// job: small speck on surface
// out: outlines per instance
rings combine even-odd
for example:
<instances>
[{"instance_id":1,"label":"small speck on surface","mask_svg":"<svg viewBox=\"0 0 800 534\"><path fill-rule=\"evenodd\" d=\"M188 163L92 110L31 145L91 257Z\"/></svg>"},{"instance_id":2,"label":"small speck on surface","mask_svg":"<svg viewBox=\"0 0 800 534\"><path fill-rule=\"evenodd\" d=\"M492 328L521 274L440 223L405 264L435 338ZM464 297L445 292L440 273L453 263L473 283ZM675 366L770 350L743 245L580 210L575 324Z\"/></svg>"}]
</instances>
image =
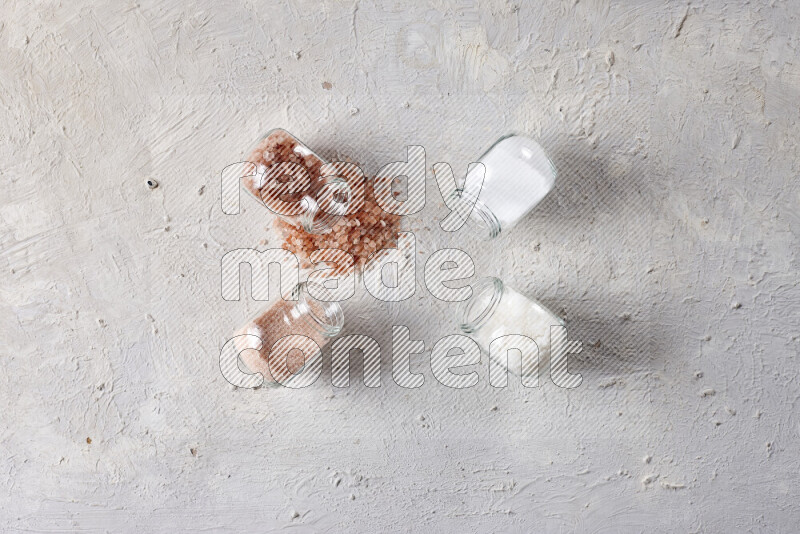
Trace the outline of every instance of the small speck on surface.
<instances>
[{"instance_id":1,"label":"small speck on surface","mask_svg":"<svg viewBox=\"0 0 800 534\"><path fill-rule=\"evenodd\" d=\"M160 185L159 184L156 180L152 179L148 179L146 182L146 184L151 190L156 188Z\"/></svg>"},{"instance_id":2,"label":"small speck on surface","mask_svg":"<svg viewBox=\"0 0 800 534\"><path fill-rule=\"evenodd\" d=\"M606 54L605 59L607 65L609 69L614 65L615 61L615 56L613 51L609 50Z\"/></svg>"},{"instance_id":3,"label":"small speck on surface","mask_svg":"<svg viewBox=\"0 0 800 534\"><path fill-rule=\"evenodd\" d=\"M86 439L86 443L91 445L92 441L91 437L87 437Z\"/></svg>"},{"instance_id":4,"label":"small speck on surface","mask_svg":"<svg viewBox=\"0 0 800 534\"><path fill-rule=\"evenodd\" d=\"M197 448L190 448L190 454L194 457L196 457L198 453L198 452Z\"/></svg>"},{"instance_id":5,"label":"small speck on surface","mask_svg":"<svg viewBox=\"0 0 800 534\"><path fill-rule=\"evenodd\" d=\"M646 486L654 482L658 479L659 475L657 474L652 474L647 476L646 476L641 480L642 484Z\"/></svg>"},{"instance_id":6,"label":"small speck on surface","mask_svg":"<svg viewBox=\"0 0 800 534\"><path fill-rule=\"evenodd\" d=\"M700 397L704 398L707 397L713 396L717 393L714 389L710 388L704 390L700 393Z\"/></svg>"},{"instance_id":7,"label":"small speck on surface","mask_svg":"<svg viewBox=\"0 0 800 534\"><path fill-rule=\"evenodd\" d=\"M322 87L323 89L328 90L332 89L332 85L330 82L324 81L326 82L322 82Z\"/></svg>"},{"instance_id":8,"label":"small speck on surface","mask_svg":"<svg viewBox=\"0 0 800 534\"><path fill-rule=\"evenodd\" d=\"M731 305L731 309L739 309L743 306L742 305L741 303L737 301L738 302L733 302Z\"/></svg>"}]
</instances>

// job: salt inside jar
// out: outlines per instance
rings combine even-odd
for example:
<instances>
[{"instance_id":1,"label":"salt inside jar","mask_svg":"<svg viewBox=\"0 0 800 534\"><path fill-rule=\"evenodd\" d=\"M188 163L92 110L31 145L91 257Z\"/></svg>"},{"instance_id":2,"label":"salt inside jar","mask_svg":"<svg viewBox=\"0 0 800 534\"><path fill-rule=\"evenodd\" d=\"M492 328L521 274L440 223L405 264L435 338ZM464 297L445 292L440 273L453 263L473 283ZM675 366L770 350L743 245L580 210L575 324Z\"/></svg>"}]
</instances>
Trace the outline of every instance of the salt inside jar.
<instances>
[{"instance_id":1,"label":"salt inside jar","mask_svg":"<svg viewBox=\"0 0 800 534\"><path fill-rule=\"evenodd\" d=\"M327 249L341 249L352 255L355 266L361 267L371 255L382 248L394 248L402 220L401 216L383 211L375 200L373 182L365 177L356 164L345 162L328 163L286 130L274 128L261 137L247 152L248 163L240 177L247 191L266 205L275 213L275 205L285 208L290 201L294 203L295 215L278 214L272 225L282 240L281 247L297 255L303 268L310 268L319 261L310 260L315 251ZM281 194L280 187L270 183L270 179L280 182L283 173L304 173L296 166L301 166L310 177L311 185L306 193ZM350 265L340 265L334 274L350 271Z\"/></svg>"},{"instance_id":2,"label":"salt inside jar","mask_svg":"<svg viewBox=\"0 0 800 534\"><path fill-rule=\"evenodd\" d=\"M265 385L285 385L300 374L308 366L321 364L321 350L331 338L339 334L344 325L344 317L341 307L337 302L321 301L314 298L308 293L308 284L314 284L314 294L325 296L327 290L323 285L313 282L303 282L293 288L291 300L280 299L258 314L237 331L234 340L236 350L245 366L252 372L262 374ZM285 336L295 336L289 340Z\"/></svg>"},{"instance_id":3,"label":"salt inside jar","mask_svg":"<svg viewBox=\"0 0 800 534\"><path fill-rule=\"evenodd\" d=\"M286 130L278 128L266 132L248 151L248 161L252 163L242 178L246 189L282 219L310 234L327 234L347 211L351 200L351 191L347 181L339 176L322 176L322 168L327 162ZM308 182L307 190L296 192L290 183L302 181Z\"/></svg>"},{"instance_id":4,"label":"salt inside jar","mask_svg":"<svg viewBox=\"0 0 800 534\"><path fill-rule=\"evenodd\" d=\"M470 227L487 239L491 239L512 228L534 208L553 188L556 178L556 169L540 144L528 137L520 135L510 135L499 139L479 159L485 169L483 184L479 190L476 185L481 180L474 180L472 174L483 172L480 166L475 166L470 172L465 183L465 189L457 191L453 194L467 200L466 205L474 205L467 221Z\"/></svg>"},{"instance_id":5,"label":"salt inside jar","mask_svg":"<svg viewBox=\"0 0 800 534\"><path fill-rule=\"evenodd\" d=\"M472 337L486 353L490 353L491 342L506 335L523 335L533 340L539 348L539 358L549 358L551 350L551 326L565 326L565 322L540 303L523 295L505 284L499 278L487 277L472 285L473 293L471 298L459 304L456 315L461 330ZM527 355L523 354L523 369L528 362L524 360Z\"/></svg>"}]
</instances>

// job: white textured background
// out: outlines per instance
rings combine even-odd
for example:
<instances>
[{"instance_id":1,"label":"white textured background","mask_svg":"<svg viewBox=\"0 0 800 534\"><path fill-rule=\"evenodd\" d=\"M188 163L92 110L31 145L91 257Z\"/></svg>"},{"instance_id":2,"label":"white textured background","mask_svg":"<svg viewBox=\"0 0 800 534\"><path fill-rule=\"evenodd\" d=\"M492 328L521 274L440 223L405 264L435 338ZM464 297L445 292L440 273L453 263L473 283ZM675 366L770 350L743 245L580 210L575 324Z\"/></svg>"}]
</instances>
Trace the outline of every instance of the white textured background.
<instances>
[{"instance_id":1,"label":"white textured background","mask_svg":"<svg viewBox=\"0 0 800 534\"><path fill-rule=\"evenodd\" d=\"M800 4L793 2L504 2L244 2L66 1L4 2L0 11L0 490L0 527L4 530L235 530L481 532L795 531L800 520L800 430L798 245L800 188ZM539 389L493 389L482 365L480 385L456 392L435 382L424 354L414 364L427 377L419 390L400 389L385 366L382 388L331 388L329 373L307 390L234 390L221 376L217 360L223 340L264 303L221 300L218 263L226 250L271 243L264 209L243 196L245 214L225 217L219 206L219 170L238 159L259 133L284 126L330 160L350 156L370 170L404 157L408 143L426 147L428 162L449 161L458 174L502 133L527 132L543 141L560 171L558 187L514 233L474 253L481 275L495 274L564 315L586 349L573 365L585 381L569 392L546 380ZM452 307L437 303L421 285L410 302L382 307L369 298L345 306L349 331L373 335L382 342L384 362L390 361L389 327L404 323L429 349L438 338L453 333ZM426 211L408 225L417 234L420 259L448 241L436 227L440 200L433 188Z\"/></svg>"}]
</instances>

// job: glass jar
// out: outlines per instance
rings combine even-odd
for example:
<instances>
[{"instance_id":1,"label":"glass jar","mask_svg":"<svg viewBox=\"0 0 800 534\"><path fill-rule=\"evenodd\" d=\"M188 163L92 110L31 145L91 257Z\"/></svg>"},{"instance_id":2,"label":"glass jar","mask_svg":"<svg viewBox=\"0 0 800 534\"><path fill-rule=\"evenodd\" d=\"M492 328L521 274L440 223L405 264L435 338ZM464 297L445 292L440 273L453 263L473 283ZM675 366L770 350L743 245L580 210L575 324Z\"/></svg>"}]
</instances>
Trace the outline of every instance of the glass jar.
<instances>
[{"instance_id":1,"label":"glass jar","mask_svg":"<svg viewBox=\"0 0 800 534\"><path fill-rule=\"evenodd\" d=\"M321 234L329 232L334 225L348 210L351 200L351 190L346 179L340 176L321 176L322 167L328 163L288 131L274 128L261 137L247 152L247 160L253 165L248 165L242 178L245 188L279 217L308 233ZM305 188L291 187L300 180L309 182Z\"/></svg>"},{"instance_id":2,"label":"glass jar","mask_svg":"<svg viewBox=\"0 0 800 534\"><path fill-rule=\"evenodd\" d=\"M512 228L534 208L553 188L557 175L555 167L540 144L528 137L520 135L508 135L495 142L479 159L485 169L485 173L482 187L478 190L470 175L481 172L481 166L475 166L470 172L465 183L464 189L455 191L452 196L461 198L467 201L463 204L465 210L474 204L466 224L485 239L491 239Z\"/></svg>"},{"instance_id":3,"label":"glass jar","mask_svg":"<svg viewBox=\"0 0 800 534\"><path fill-rule=\"evenodd\" d=\"M461 331L473 338L484 351L491 355L491 342L505 335L523 335L535 341L538 347L540 359L549 358L551 343L550 326L565 326L565 321L538 302L523 295L505 284L499 278L487 277L472 285L473 294L470 298L460 303L455 314ZM523 360L521 369L525 369L531 362Z\"/></svg>"},{"instance_id":4,"label":"glass jar","mask_svg":"<svg viewBox=\"0 0 800 534\"><path fill-rule=\"evenodd\" d=\"M307 369L316 365L321 370L321 350L331 338L339 334L344 324L344 316L339 303L315 299L309 294L308 287L312 283L315 294L324 296L328 290L322 285L315 282L303 282L292 289L291 300L280 299L258 314L236 332L234 345L242 361L251 372L263 374L264 385L287 385L307 368L306 378L313 381L318 375L317 368ZM303 387L295 382L291 387ZM291 338L285 336L305 336ZM276 345L283 338L282 342Z\"/></svg>"}]
</instances>

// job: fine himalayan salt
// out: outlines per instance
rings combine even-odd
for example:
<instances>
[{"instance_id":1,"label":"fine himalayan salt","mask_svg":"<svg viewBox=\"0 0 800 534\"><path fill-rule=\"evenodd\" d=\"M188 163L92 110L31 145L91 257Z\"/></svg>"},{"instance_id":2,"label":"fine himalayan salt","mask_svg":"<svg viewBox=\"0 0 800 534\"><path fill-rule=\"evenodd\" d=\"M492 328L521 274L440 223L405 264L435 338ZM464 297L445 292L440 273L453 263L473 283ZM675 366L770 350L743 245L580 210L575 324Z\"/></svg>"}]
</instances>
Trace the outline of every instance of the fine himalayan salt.
<instances>
[{"instance_id":1,"label":"fine himalayan salt","mask_svg":"<svg viewBox=\"0 0 800 534\"><path fill-rule=\"evenodd\" d=\"M318 363L321 349L327 344L328 340L340 332L344 323L344 316L339 304L328 300L329 296L324 286L314 282L304 282L294 287L291 296L294 300L279 299L236 332L235 345L242 361L251 371L261 373L265 383L280 383L286 385L286 380L294 377L311 361ZM309 288L311 284L314 289L314 294L323 296L326 300L318 300L312 297ZM287 336L305 336L288 339L279 341Z\"/></svg>"},{"instance_id":2,"label":"fine himalayan salt","mask_svg":"<svg viewBox=\"0 0 800 534\"><path fill-rule=\"evenodd\" d=\"M304 321L292 321L292 310L296 302L279 300L236 332L236 336L247 334L261 339L261 345L259 350L257 340L251 337L235 337L235 344L242 360L250 371L262 374L265 383L276 382L284 382L303 368L306 359L317 353L317 344L321 349L327 342L327 338L316 328ZM276 358L271 359L271 349L276 341L287 335L302 335L313 341L304 340L295 345L296 350L289 352L285 365Z\"/></svg>"}]
</instances>

